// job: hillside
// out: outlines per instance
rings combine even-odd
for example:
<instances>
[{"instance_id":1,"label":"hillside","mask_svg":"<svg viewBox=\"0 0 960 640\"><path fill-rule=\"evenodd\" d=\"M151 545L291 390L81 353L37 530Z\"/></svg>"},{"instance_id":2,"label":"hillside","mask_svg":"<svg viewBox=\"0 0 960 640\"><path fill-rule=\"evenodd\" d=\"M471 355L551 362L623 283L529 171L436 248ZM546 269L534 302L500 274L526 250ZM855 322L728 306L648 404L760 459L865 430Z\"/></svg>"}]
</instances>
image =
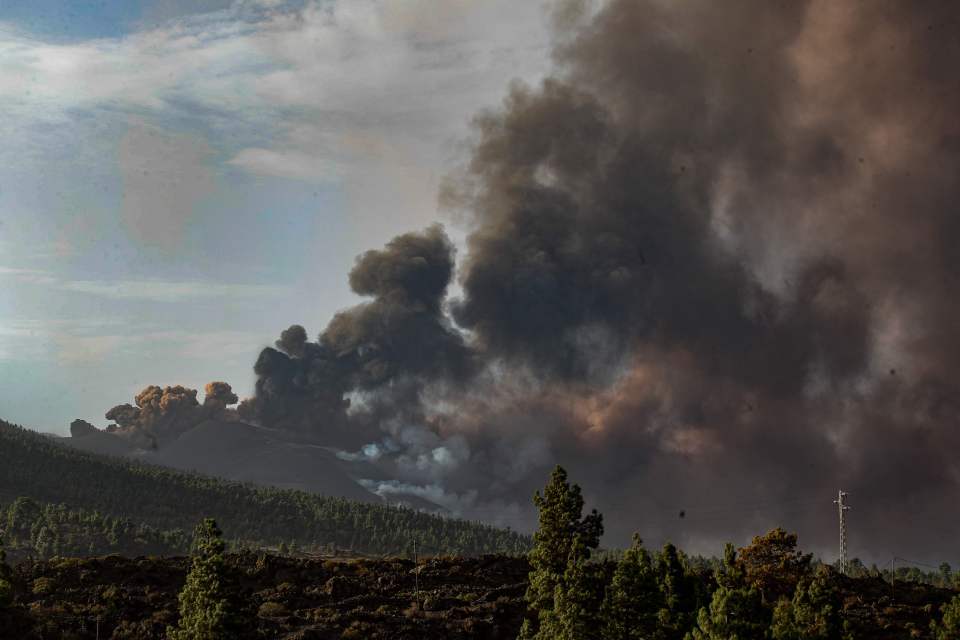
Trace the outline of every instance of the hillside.
<instances>
[{"instance_id":1,"label":"hillside","mask_svg":"<svg viewBox=\"0 0 960 640\"><path fill-rule=\"evenodd\" d=\"M239 539L257 545L295 544L304 550L333 549L364 553L401 553L415 541L424 552L474 555L493 552L520 553L529 547L529 537L486 525L423 513L408 509L321 496L296 490L257 486L177 471L133 461L88 453L67 447L55 439L0 421L0 503L12 503L17 497L28 497L40 503L63 503L74 509L93 511L163 530L181 529L189 532L203 516L217 519L229 539Z\"/></svg>"},{"instance_id":2,"label":"hillside","mask_svg":"<svg viewBox=\"0 0 960 640\"><path fill-rule=\"evenodd\" d=\"M201 422L155 449L140 449L129 439L105 431L62 439L62 443L88 452L134 458L152 464L253 484L300 490L329 496L369 502L381 502L380 498L365 489L347 474L347 465L330 451L311 442L296 439L290 434L245 423L209 419Z\"/></svg>"}]
</instances>

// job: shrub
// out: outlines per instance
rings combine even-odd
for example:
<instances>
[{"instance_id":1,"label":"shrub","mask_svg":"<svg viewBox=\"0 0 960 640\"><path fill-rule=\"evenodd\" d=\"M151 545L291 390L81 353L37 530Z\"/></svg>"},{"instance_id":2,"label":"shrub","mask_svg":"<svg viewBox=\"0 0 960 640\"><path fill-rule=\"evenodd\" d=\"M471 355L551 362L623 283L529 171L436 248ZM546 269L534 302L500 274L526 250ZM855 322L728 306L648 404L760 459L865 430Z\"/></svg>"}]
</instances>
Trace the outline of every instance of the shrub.
<instances>
[{"instance_id":1,"label":"shrub","mask_svg":"<svg viewBox=\"0 0 960 640\"><path fill-rule=\"evenodd\" d=\"M45 577L39 577L33 581L32 588L32 592L34 595L43 596L51 594L54 590L55 584L52 579Z\"/></svg>"},{"instance_id":2,"label":"shrub","mask_svg":"<svg viewBox=\"0 0 960 640\"><path fill-rule=\"evenodd\" d=\"M264 618L275 618L288 616L290 612L284 604L273 601L268 601L261 604L258 610L258 616Z\"/></svg>"}]
</instances>

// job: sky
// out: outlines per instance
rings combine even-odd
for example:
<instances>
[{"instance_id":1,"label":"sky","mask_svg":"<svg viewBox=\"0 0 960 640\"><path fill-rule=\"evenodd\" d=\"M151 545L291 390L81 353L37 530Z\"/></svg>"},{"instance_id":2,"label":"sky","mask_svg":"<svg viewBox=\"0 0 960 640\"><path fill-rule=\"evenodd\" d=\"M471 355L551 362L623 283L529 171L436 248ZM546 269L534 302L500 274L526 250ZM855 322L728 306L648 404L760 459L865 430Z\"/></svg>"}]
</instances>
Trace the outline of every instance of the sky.
<instances>
[{"instance_id":1,"label":"sky","mask_svg":"<svg viewBox=\"0 0 960 640\"><path fill-rule=\"evenodd\" d=\"M467 231L437 205L438 188L448 172L464 161L473 116L485 107L497 107L511 81L534 83L549 69L549 36L541 4L505 0L430 2L223 0L130 1L16 0L0 3L0 313L0 417L41 430L63 434L77 416L102 425L104 412L150 384L182 384L198 389L211 380L229 381L241 396L252 394L256 354L292 322L302 323L314 337L337 310L357 302L345 279L358 254L400 233L441 220L458 246Z\"/></svg>"}]
</instances>

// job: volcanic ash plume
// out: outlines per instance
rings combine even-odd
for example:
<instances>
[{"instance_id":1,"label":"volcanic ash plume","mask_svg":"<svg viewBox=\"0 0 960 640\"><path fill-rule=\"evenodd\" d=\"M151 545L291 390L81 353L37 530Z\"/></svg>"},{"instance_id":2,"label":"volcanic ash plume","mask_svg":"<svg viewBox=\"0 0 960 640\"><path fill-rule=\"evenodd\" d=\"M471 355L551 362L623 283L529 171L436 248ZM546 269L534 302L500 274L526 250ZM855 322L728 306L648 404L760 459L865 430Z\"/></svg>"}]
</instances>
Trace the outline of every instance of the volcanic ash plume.
<instances>
[{"instance_id":1,"label":"volcanic ash plume","mask_svg":"<svg viewBox=\"0 0 960 640\"><path fill-rule=\"evenodd\" d=\"M350 285L356 293L373 299L337 314L316 342L309 342L304 328L296 324L283 332L275 348L263 349L254 368L258 378L255 398L241 405L241 415L288 429L322 434L332 443L355 447L378 435L378 414L414 411L418 414L419 395L427 382L458 383L470 376L473 355L442 312L442 302L454 269L454 249L439 225L420 233L410 233L395 238L382 250L372 250L359 257L350 275ZM360 403L352 408L351 399Z\"/></svg>"},{"instance_id":2,"label":"volcanic ash plume","mask_svg":"<svg viewBox=\"0 0 960 640\"><path fill-rule=\"evenodd\" d=\"M133 404L120 404L106 412L105 418L112 422L105 431L126 437L143 447L156 448L159 444L175 439L185 432L205 421L213 419L228 422L238 420L237 412L227 407L238 402L238 398L228 383L216 381L205 385L205 398L202 406L197 400L197 391L180 385L163 387L150 385L137 394ZM71 426L71 433L75 438L97 432L96 427L77 419Z\"/></svg>"},{"instance_id":3,"label":"volcanic ash plume","mask_svg":"<svg viewBox=\"0 0 960 640\"><path fill-rule=\"evenodd\" d=\"M955 295L960 271L960 81L960 4L945 2L609 2L588 16L583 2L558 7L554 74L539 87L512 86L502 107L477 116L472 155L444 188L444 202L460 209L471 232L460 268L462 298L443 304L454 265L451 245L438 228L406 235L360 257L349 279L354 290L372 300L337 315L315 343L294 326L257 360L257 397L245 408L262 421L323 432L385 471L384 492L407 486L443 494L466 515L522 525L529 522L528 497L554 462L564 463L607 517L614 542L638 528L646 539L710 545L779 524L798 530L810 548L825 548L833 539L831 496L840 486L856 496L860 555L871 557L919 546L940 560L956 537L960 474L960 299Z\"/></svg>"}]
</instances>

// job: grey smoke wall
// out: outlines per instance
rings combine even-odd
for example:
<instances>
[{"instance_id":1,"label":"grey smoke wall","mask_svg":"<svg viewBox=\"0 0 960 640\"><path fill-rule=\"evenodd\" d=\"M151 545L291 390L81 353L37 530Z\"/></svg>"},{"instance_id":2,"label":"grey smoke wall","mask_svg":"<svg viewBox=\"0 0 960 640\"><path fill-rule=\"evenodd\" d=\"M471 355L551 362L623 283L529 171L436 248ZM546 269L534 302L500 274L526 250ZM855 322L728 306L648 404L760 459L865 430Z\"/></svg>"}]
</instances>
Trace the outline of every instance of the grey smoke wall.
<instances>
[{"instance_id":1,"label":"grey smoke wall","mask_svg":"<svg viewBox=\"0 0 960 640\"><path fill-rule=\"evenodd\" d=\"M634 529L654 544L668 538L706 551L780 524L800 532L804 546L829 553L835 537L834 493L841 487L852 493L851 552L871 560L910 553L922 560L959 560L960 450L960 109L960 5L952 2L740 2L624 0L597 6L575 1L554 6L555 72L540 86L511 86L501 107L476 116L472 152L448 181L440 197L469 231L460 259L440 227L404 235L358 258L349 283L370 301L338 314L314 342L296 325L258 359L257 396L241 409L265 422L313 432L381 470L371 485L382 493L418 492L468 515L519 527L532 524L529 497L555 462L563 463L606 517L610 543L623 542ZM454 276L463 290L456 300L446 296Z\"/></svg>"}]
</instances>

